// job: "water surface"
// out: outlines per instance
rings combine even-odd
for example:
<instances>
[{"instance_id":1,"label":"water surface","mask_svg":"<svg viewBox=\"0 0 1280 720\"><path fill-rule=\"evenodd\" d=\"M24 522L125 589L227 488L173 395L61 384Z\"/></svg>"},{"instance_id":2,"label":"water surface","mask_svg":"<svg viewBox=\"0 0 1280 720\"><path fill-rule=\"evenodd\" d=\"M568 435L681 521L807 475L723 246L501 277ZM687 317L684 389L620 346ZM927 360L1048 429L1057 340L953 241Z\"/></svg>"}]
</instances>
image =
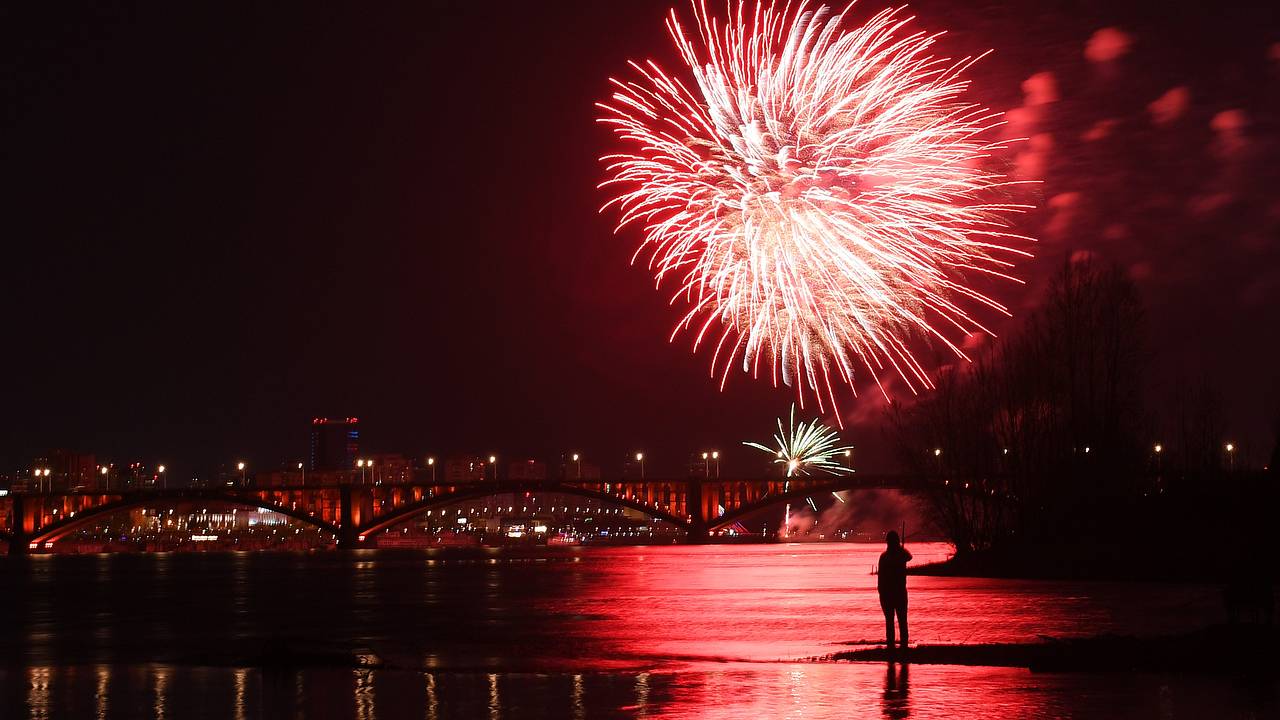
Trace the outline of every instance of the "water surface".
<instances>
[{"instance_id":1,"label":"water surface","mask_svg":"<svg viewBox=\"0 0 1280 720\"><path fill-rule=\"evenodd\" d=\"M5 717L273 718L614 717L912 717L1264 717L1278 710L1275 682L1215 678L1034 674L1019 669L804 662L857 644L878 642L884 630L871 575L880 547L846 544L570 548L562 551L395 551L48 556L0 560L8 616L0 631L6 660L0 667ZM1113 632L1148 634L1180 631L1220 619L1217 590L1195 585L1059 582L911 577L912 642L959 643L1022 641ZM916 562L942 558L944 545L915 545ZM381 667L350 667L352 658L378 657Z\"/></svg>"}]
</instances>

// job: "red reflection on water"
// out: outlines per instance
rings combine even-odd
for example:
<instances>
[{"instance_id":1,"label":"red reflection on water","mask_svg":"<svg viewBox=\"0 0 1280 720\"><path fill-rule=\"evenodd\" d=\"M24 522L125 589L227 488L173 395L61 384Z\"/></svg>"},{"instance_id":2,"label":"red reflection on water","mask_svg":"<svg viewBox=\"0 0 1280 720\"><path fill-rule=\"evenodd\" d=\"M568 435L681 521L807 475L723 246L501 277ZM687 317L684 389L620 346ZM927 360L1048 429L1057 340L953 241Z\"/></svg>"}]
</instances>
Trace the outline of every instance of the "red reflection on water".
<instances>
[{"instance_id":1,"label":"red reflection on water","mask_svg":"<svg viewBox=\"0 0 1280 720\"><path fill-rule=\"evenodd\" d=\"M699 659L762 661L791 660L827 655L856 645L883 643L884 624L872 573L881 545L812 544L806 545L709 546L650 549L630 548L594 553L582 563L584 580L567 599L556 600L556 611L590 619L572 624L567 630L586 645L579 649L619 667L628 663ZM1031 642L1044 635L1066 637L1112 632L1159 633L1200 625L1215 612L1216 595L1211 589L1181 586L1169 588L1120 583L1067 583L911 576L908 580L913 643ZM949 548L941 544L913 544L914 565L944 559Z\"/></svg>"},{"instance_id":2,"label":"red reflection on water","mask_svg":"<svg viewBox=\"0 0 1280 720\"><path fill-rule=\"evenodd\" d=\"M735 720L742 718L910 718L1011 717L1023 718L1056 717L1052 706L1060 701L1038 689L1027 671L999 668L947 668L893 664L753 664L704 665L698 663L677 674L670 702L651 710L658 716L674 719Z\"/></svg>"}]
</instances>

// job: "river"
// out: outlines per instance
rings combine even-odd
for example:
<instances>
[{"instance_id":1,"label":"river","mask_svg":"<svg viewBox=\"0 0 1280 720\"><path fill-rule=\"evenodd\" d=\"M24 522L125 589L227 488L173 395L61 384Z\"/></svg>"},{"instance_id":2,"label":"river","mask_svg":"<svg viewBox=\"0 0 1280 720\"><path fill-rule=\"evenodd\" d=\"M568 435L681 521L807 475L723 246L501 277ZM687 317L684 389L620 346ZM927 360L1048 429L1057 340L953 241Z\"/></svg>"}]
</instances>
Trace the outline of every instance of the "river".
<instances>
[{"instance_id":1,"label":"river","mask_svg":"<svg viewBox=\"0 0 1280 720\"><path fill-rule=\"evenodd\" d=\"M884 631L871 573L879 546L830 543L507 550L95 555L0 558L0 593L7 600L0 637L0 718L335 718L686 718L1239 717L1278 716L1277 683L1220 677L1032 673L1022 669L810 662L814 658L880 640ZM1217 589L1195 585L1063 582L911 577L911 641L924 644L1022 641L1112 633L1147 634L1183 631L1222 619ZM917 563L946 557L945 545L911 545Z\"/></svg>"}]
</instances>

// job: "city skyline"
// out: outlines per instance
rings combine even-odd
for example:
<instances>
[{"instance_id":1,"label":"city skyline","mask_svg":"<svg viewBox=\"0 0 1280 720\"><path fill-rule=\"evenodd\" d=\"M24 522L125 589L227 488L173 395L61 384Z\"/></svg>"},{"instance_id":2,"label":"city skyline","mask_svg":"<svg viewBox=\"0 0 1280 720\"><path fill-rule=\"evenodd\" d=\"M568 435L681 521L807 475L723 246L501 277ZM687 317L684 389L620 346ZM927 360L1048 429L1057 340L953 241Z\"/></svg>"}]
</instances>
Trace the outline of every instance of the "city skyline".
<instances>
[{"instance_id":1,"label":"city skyline","mask_svg":"<svg viewBox=\"0 0 1280 720\"><path fill-rule=\"evenodd\" d=\"M91 18L67 19L50 8L24 7L13 44L29 68L4 90L15 115L14 173L25 180L15 200L15 252L3 285L15 317L9 430L0 446L0 467L15 468L53 447L83 448L108 457L160 456L187 469L211 468L239 453L260 463L296 456L307 438L281 431L315 416L345 412L363 418L369 441L384 449L466 448L547 458L575 445L615 458L643 446L659 464L695 448L764 437L794 394L733 373L723 394L707 375L709 353L690 354L688 341L669 343L670 311L643 268L628 266L638 234L613 236L614 219L602 215L598 156L610 140L590 109L609 92L604 73L582 73L581 67L622 68L630 57L665 57L664 3L565 3L533 7L468 5L438 24L434 9L331 10L301 29L284 9L259 9L250 35L230 13L172 8L143 13L105 10ZM1221 390L1227 430L1248 453L1271 441L1277 397L1269 366L1280 349L1266 327L1277 298L1274 208L1265 189L1275 185L1274 107L1265 101L1277 70L1261 9L1238 7L1148 13L1141 4L1088 3L1068 10L1014 2L988 13L928 1L912 7L924 27L953 27L941 48L956 55L994 48L972 90L986 105L1009 110L1010 132L1037 139L1016 146L1010 164L1048 169L1022 232L1040 238L1035 257L1017 268L1026 285L1000 288L1015 317L992 326L1006 335L1035 307L1050 273L1075 254L1118 263L1132 274L1149 309L1151 353L1161 360L1147 381L1164 391L1208 379ZM845 406L846 435L869 470L891 470L894 462L881 441L882 396L870 382ZM582 29L572 45L541 41L564 26ZM214 64L224 38L236 38L237 56ZM928 366L949 362L942 353L920 356ZM417 81L438 66L463 70ZM910 403L912 393L891 385L893 397ZM596 28L631 27L620 38Z\"/></svg>"}]
</instances>

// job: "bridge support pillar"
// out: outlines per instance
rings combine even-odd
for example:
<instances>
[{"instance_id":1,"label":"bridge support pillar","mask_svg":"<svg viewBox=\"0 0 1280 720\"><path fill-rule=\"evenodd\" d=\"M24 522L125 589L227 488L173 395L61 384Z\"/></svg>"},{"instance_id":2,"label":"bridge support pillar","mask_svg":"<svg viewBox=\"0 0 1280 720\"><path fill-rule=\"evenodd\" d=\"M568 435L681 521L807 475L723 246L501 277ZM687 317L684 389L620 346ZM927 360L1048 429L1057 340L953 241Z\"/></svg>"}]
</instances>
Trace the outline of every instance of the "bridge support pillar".
<instances>
[{"instance_id":1,"label":"bridge support pillar","mask_svg":"<svg viewBox=\"0 0 1280 720\"><path fill-rule=\"evenodd\" d=\"M24 498L22 494L12 494L11 499L11 513L12 517L11 524L12 531L9 546L8 554L12 556L29 554L29 541L26 534L25 522L26 518Z\"/></svg>"},{"instance_id":2,"label":"bridge support pillar","mask_svg":"<svg viewBox=\"0 0 1280 720\"><path fill-rule=\"evenodd\" d=\"M350 485L340 485L340 516L339 531L337 539L337 548L342 549L353 549L359 546L359 536L354 521L352 489Z\"/></svg>"},{"instance_id":3,"label":"bridge support pillar","mask_svg":"<svg viewBox=\"0 0 1280 720\"><path fill-rule=\"evenodd\" d=\"M699 544L706 543L709 538L706 519L703 513L702 491L701 482L698 478L689 478L687 482L686 508L690 516L690 522L687 528L686 541L691 544Z\"/></svg>"}]
</instances>

